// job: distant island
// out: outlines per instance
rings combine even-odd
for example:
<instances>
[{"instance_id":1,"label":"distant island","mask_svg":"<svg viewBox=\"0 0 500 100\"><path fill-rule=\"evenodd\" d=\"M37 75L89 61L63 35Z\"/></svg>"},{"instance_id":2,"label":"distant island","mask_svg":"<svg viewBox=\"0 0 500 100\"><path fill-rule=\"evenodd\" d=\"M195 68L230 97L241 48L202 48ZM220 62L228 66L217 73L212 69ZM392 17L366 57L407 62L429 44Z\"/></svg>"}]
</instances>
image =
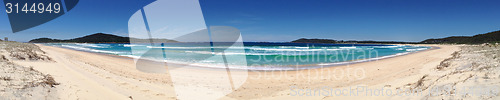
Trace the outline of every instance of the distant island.
<instances>
[{"instance_id":1,"label":"distant island","mask_svg":"<svg viewBox=\"0 0 500 100\"><path fill-rule=\"evenodd\" d=\"M144 43L148 43L152 41L151 40L154 42L178 42L178 41L166 39L141 39L125 37L118 36L109 34L101 33L97 33L95 34L89 35L82 37L71 39L65 40L46 38L41 38L35 39L28 41L31 43L130 43L130 39L131 40L134 42Z\"/></svg>"},{"instance_id":2,"label":"distant island","mask_svg":"<svg viewBox=\"0 0 500 100\"><path fill-rule=\"evenodd\" d=\"M341 40L323 39L309 39L303 38L292 41L290 42L293 43L351 43L372 44L471 44L492 43L500 43L500 31L495 31L493 32L486 33L484 34L480 34L472 36L453 36L444 38L434 39L427 39L423 41L419 42L408 42L388 41L357 41L353 40L345 41Z\"/></svg>"}]
</instances>

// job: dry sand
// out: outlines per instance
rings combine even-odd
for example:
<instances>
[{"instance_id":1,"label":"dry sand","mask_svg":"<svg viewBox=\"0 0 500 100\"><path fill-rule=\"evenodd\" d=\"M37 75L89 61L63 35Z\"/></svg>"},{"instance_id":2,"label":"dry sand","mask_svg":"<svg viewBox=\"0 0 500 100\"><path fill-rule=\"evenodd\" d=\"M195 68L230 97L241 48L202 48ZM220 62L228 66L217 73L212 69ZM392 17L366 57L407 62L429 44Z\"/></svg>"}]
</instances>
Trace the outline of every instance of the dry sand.
<instances>
[{"instance_id":1,"label":"dry sand","mask_svg":"<svg viewBox=\"0 0 500 100\"><path fill-rule=\"evenodd\" d=\"M28 66L22 66L12 62L12 61L17 60L29 61L38 62L51 62L51 59L45 55L45 53L39 49L36 45L32 44L12 42L0 42L0 100L19 100L17 99L25 100L48 99L57 99L57 90L53 87L57 84L51 76L40 72Z\"/></svg>"},{"instance_id":2,"label":"dry sand","mask_svg":"<svg viewBox=\"0 0 500 100\"><path fill-rule=\"evenodd\" d=\"M427 45L439 47L439 49L428 50L406 55L376 61L360 63L348 65L315 69L294 71L252 71L248 72L248 77L242 85L219 99L346 99L350 98L361 99L404 99L449 98L444 96L366 96L362 95L354 96L327 96L323 95L307 96L298 96L293 93L299 89L314 89L328 87L334 89L356 89L357 86L367 86L366 88L402 89L428 87L451 83L464 79L463 75L469 76L473 73L473 77L493 76L484 72L464 72L464 74L454 74L445 80L439 78L444 75L456 71L454 67L470 62L474 59L481 55L471 50L471 55L478 54L474 56L467 56L455 57L463 60L459 60L451 62L449 67L437 69L438 66L443 65L442 61L449 58L453 58L453 53L462 49L472 47L463 47L455 45ZM17 60L12 62L24 66L33 66L34 69L46 74L51 74L60 85L55 86L58 92L57 98L65 100L70 99L97 100L95 99L118 99L122 100L131 99L143 100L160 99L176 99L176 94L174 94L174 86L168 74L162 74L146 73L136 70L133 59L117 56L84 52L54 47L39 45L54 62L46 62ZM189 70L189 73L196 73L203 74L216 72L221 70L201 69L194 68ZM185 84L196 86L200 86L204 85L201 80L192 80ZM488 83L486 82L479 82L485 85L492 84L500 84L496 81ZM498 80L498 71L493 75L497 76L487 78ZM468 53L466 49L458 53ZM213 78L210 74L206 74L209 79ZM494 67L490 67L498 69L498 62ZM482 99L484 97L470 97ZM473 81L466 84L475 84ZM488 62L475 62L479 64ZM492 52L498 54L497 50ZM239 71L232 71L235 73L239 73ZM195 99L197 94L193 94Z\"/></svg>"}]
</instances>

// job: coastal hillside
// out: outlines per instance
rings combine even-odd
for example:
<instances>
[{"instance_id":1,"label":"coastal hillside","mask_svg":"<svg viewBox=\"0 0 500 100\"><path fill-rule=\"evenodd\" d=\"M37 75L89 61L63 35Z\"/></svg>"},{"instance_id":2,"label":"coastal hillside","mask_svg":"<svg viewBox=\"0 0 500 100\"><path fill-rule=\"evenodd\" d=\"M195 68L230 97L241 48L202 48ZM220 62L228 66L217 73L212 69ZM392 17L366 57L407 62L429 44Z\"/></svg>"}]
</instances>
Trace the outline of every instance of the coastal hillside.
<instances>
[{"instance_id":1,"label":"coastal hillside","mask_svg":"<svg viewBox=\"0 0 500 100\"><path fill-rule=\"evenodd\" d=\"M135 42L142 42L146 43L150 41L149 39L141 39L125 37L118 36L110 34L101 33L97 33L95 34L89 35L77 38L65 40L56 39L46 38L41 38L35 39L28 41L31 43L57 43L62 42L81 43L130 43L130 40L132 40ZM178 42L174 40L163 39L153 39L153 41L158 42Z\"/></svg>"},{"instance_id":2,"label":"coastal hillside","mask_svg":"<svg viewBox=\"0 0 500 100\"><path fill-rule=\"evenodd\" d=\"M346 41L340 40L324 39L312 39L300 38L302 39L298 39L290 42L293 43L353 43L370 44L415 44L415 42L406 42L390 41L358 41L352 40Z\"/></svg>"},{"instance_id":3,"label":"coastal hillside","mask_svg":"<svg viewBox=\"0 0 500 100\"><path fill-rule=\"evenodd\" d=\"M295 43L337 43L337 42L336 40L324 39L310 39L303 38L296 40L290 42Z\"/></svg>"},{"instance_id":4,"label":"coastal hillside","mask_svg":"<svg viewBox=\"0 0 500 100\"><path fill-rule=\"evenodd\" d=\"M450 43L461 44L472 44L489 43L493 43L500 42L500 30L498 31L496 31L483 34L480 34L472 36L455 36L443 38L435 39L428 39L421 42L421 43L432 44Z\"/></svg>"},{"instance_id":5,"label":"coastal hillside","mask_svg":"<svg viewBox=\"0 0 500 100\"><path fill-rule=\"evenodd\" d=\"M301 38L290 42L293 43L353 43L374 44L471 44L492 43L499 43L500 41L500 30L483 34L480 34L472 36L453 36L444 38L432 39L427 39L423 41L419 42L408 42L388 41L353 41L355 40L347 41L340 40L324 39L311 39Z\"/></svg>"}]
</instances>

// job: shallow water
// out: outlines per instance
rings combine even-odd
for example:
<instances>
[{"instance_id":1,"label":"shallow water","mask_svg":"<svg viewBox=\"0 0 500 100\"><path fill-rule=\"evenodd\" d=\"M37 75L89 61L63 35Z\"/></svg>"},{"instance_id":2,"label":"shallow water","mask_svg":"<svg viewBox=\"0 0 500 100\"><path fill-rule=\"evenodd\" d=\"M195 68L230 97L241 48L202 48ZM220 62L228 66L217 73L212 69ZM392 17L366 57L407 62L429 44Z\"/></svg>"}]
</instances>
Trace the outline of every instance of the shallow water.
<instances>
[{"instance_id":1,"label":"shallow water","mask_svg":"<svg viewBox=\"0 0 500 100\"><path fill-rule=\"evenodd\" d=\"M239 46L232 43L217 43L223 45L215 45L208 43L167 43L163 45L153 44L100 44L78 43L49 43L44 45L54 46L89 52L93 52L111 54L129 57L147 59L158 61L165 61L174 63L196 65L210 67L224 66L224 64L228 64L230 66L258 66L262 67L297 66L333 65L346 63L349 61L356 61L371 60L380 58L384 58L429 49L430 47L415 46L393 45L363 44L325 44L303 43L266 43L246 42Z\"/></svg>"}]
</instances>

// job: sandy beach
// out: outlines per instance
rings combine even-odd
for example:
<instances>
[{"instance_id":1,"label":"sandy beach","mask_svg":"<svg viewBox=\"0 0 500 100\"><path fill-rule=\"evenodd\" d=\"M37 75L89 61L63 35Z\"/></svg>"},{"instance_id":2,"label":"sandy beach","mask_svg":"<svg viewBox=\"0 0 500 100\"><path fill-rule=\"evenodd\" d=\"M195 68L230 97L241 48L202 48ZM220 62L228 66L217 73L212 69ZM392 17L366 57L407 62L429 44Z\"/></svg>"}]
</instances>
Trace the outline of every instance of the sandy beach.
<instances>
[{"instance_id":1,"label":"sandy beach","mask_svg":"<svg viewBox=\"0 0 500 100\"><path fill-rule=\"evenodd\" d=\"M348 65L293 71L249 71L247 79L238 88L218 99L348 99L352 98L361 99L365 98L374 99L453 99L462 98L483 99L485 98L490 99L497 98L498 92L492 96L487 97L483 96L446 96L445 94L433 96L382 96L366 95L363 93L356 95L351 94L346 96L325 95L303 92L296 92L299 90L306 90L323 89L327 87L330 89L353 90L367 88L393 90L402 89L416 89L425 88L450 84L456 84L453 86L465 86L476 84L477 81L467 81L469 79L478 77L488 82L478 82L488 86L497 86L499 81L498 69L498 59L489 57L482 58L481 62L476 61L476 63L469 66L476 66L477 67L463 68L458 68L473 62L471 59L479 59L476 57L483 57L478 53L489 52L498 55L498 47L483 48L478 50L468 46L452 45L426 45L440 48L375 61L359 63ZM23 66L31 66L36 70L42 73L51 75L59 84L52 88L55 91L54 98L66 100L69 99L98 100L105 99L128 100L132 99L141 100L176 99L175 88L172 81L169 74L144 73L135 69L134 59L118 56L85 52L55 47L38 45L52 61L12 60L13 63ZM215 73L225 70L211 69L203 69L191 68L188 73ZM190 83L184 83L193 86L203 86L202 80L190 80ZM490 71L475 71L479 69L484 70L483 64L493 64ZM240 73L240 71L232 71L232 73ZM431 89L423 89L424 93ZM211 77L211 74L206 74L207 77ZM482 77L489 75L488 79ZM461 57L456 56L461 53ZM470 71L461 71L466 69Z\"/></svg>"},{"instance_id":2,"label":"sandy beach","mask_svg":"<svg viewBox=\"0 0 500 100\"><path fill-rule=\"evenodd\" d=\"M0 16L0 100L500 100L500 23L499 0L314 0L133 0L119 1L115 0L3 0L4 7Z\"/></svg>"}]
</instances>

